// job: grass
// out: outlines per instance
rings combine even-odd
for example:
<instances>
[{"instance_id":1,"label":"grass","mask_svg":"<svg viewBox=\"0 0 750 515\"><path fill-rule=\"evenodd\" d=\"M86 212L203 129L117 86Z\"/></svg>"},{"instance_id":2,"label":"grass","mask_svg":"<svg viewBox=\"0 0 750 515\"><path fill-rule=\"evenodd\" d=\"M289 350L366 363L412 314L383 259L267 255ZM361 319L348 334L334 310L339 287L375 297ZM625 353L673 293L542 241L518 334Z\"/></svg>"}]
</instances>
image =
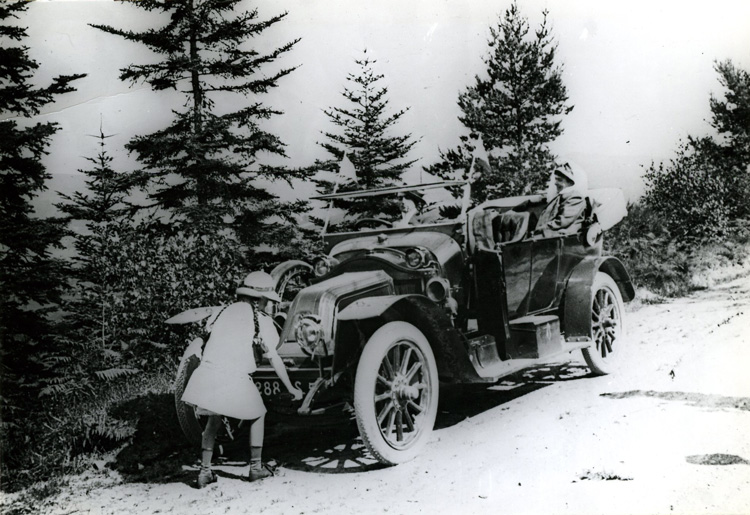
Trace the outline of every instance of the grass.
<instances>
[{"instance_id":1,"label":"grass","mask_svg":"<svg viewBox=\"0 0 750 515\"><path fill-rule=\"evenodd\" d=\"M51 399L48 403L49 411L17 422L19 426L15 430L16 436L3 451L5 457L13 456L3 462L2 481L2 491L9 492L24 490L26 495L41 496L54 493L61 484L58 480L68 474L78 473L91 468L93 463L107 453L127 443L136 433L139 417L124 415L118 407L130 401L150 395L165 394L171 390L171 374L164 373L131 377L105 385L96 396L75 402L68 399Z\"/></svg>"}]
</instances>

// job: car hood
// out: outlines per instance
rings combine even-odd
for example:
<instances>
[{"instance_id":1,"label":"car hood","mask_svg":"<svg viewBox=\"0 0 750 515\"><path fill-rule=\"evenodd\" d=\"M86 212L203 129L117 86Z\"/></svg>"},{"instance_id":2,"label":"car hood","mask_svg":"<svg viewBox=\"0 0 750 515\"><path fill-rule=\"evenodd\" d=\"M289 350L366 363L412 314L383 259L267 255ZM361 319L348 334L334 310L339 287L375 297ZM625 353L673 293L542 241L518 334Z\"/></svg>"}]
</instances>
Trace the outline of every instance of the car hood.
<instances>
[{"instance_id":1,"label":"car hood","mask_svg":"<svg viewBox=\"0 0 750 515\"><path fill-rule=\"evenodd\" d=\"M394 248L403 250L414 247L423 247L431 251L441 264L461 253L461 247L452 237L441 232L431 231L402 230L397 232L385 231L377 233L372 233L348 239L335 244L329 252L330 256L341 260L345 260L359 251L370 251L380 248Z\"/></svg>"}]
</instances>

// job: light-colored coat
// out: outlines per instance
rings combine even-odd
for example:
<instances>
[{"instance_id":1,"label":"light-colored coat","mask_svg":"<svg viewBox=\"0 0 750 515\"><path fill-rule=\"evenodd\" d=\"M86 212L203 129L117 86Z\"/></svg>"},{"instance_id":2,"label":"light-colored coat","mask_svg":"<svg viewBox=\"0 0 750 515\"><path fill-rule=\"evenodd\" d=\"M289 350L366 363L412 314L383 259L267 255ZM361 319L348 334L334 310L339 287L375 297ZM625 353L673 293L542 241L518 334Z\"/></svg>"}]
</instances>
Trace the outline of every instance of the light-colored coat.
<instances>
[{"instance_id":1,"label":"light-colored coat","mask_svg":"<svg viewBox=\"0 0 750 515\"><path fill-rule=\"evenodd\" d=\"M541 214L536 226L535 233L548 237L559 235L574 234L580 230L584 217L586 205L586 200L582 193L574 187L570 187L564 189L550 201Z\"/></svg>"},{"instance_id":2,"label":"light-colored coat","mask_svg":"<svg viewBox=\"0 0 750 515\"><path fill-rule=\"evenodd\" d=\"M250 375L257 369L253 349L253 339L255 335L253 316L253 306L245 302L237 302L226 307L215 321L208 341L203 352L201 363L191 376L182 397L184 402L217 414L245 420L252 420L265 414L266 410L261 397ZM278 335L271 319L261 312L258 320L261 336L266 347L275 346L278 340Z\"/></svg>"}]
</instances>

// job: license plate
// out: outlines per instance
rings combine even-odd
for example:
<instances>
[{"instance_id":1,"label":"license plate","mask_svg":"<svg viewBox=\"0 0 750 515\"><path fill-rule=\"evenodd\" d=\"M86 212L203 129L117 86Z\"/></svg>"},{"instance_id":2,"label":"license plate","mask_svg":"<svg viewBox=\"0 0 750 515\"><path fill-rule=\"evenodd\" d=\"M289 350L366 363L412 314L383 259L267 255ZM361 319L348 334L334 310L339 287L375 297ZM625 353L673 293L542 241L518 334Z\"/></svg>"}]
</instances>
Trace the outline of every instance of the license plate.
<instances>
[{"instance_id":1,"label":"license plate","mask_svg":"<svg viewBox=\"0 0 750 515\"><path fill-rule=\"evenodd\" d=\"M262 397L269 398L284 393L289 393L280 380L276 379L262 379L255 378L255 384ZM308 392L314 383L300 380L292 381L293 385L306 393Z\"/></svg>"}]
</instances>

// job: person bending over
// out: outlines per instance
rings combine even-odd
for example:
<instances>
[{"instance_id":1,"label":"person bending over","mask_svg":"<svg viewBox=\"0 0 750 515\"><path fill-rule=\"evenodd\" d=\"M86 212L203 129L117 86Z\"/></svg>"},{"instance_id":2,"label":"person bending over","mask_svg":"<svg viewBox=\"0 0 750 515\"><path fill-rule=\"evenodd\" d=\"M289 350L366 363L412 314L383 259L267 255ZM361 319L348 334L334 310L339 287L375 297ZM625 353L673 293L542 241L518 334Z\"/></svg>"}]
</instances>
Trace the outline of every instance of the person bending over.
<instances>
[{"instance_id":1,"label":"person bending over","mask_svg":"<svg viewBox=\"0 0 750 515\"><path fill-rule=\"evenodd\" d=\"M251 272L236 291L237 301L223 309L213 323L210 336L204 350L201 362L192 375L182 396L183 401L196 407L196 414L209 416L202 437L201 469L198 478L198 489L218 480L211 469L211 464L216 436L223 416L250 421L250 442L251 458L248 480L253 481L273 475L262 463L261 458L264 435L264 422L266 409L252 377L257 368L256 355L266 354L278 376L295 400L302 399L302 391L294 387L290 381L285 367L276 350L279 337L272 320L266 313L272 307L271 303L281 302L274 288L275 282L271 276L264 272Z\"/></svg>"}]
</instances>

